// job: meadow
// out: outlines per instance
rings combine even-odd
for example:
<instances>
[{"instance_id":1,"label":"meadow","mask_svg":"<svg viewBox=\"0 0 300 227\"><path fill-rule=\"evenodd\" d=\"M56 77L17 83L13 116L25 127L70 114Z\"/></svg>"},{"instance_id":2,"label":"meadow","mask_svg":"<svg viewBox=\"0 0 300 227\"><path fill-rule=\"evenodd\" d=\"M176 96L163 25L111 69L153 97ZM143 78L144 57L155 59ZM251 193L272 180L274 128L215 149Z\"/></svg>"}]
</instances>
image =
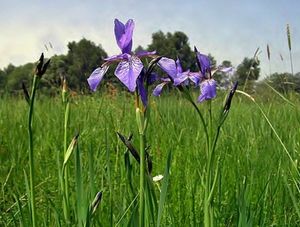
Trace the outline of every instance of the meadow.
<instances>
[{"instance_id":1,"label":"meadow","mask_svg":"<svg viewBox=\"0 0 300 227\"><path fill-rule=\"evenodd\" d=\"M64 157L64 127L65 107L60 96L51 98L42 96L42 91L38 91L33 122L35 166L35 190L36 220L39 226L82 226L97 191L102 191L102 199L92 218L93 226L133 226L135 212L138 203L139 165L132 156L119 138L117 132L125 136L133 135L131 141L135 147L139 147L139 139L134 106L134 98L126 92L112 95L105 93L98 93L88 96L78 96L70 98L70 114L66 132L68 145L75 134L79 134L78 141L68 162L69 223L65 223L60 181L60 171ZM300 127L299 97L295 94L288 97L292 105L270 89L268 99L258 96L254 96L261 109L247 97L238 93L234 96L229 114L221 129L216 149L219 164L216 185L212 203L215 226L300 226L299 179L298 170ZM147 150L151 156L153 168L151 176L164 175L163 180L153 183L157 201L161 196L161 192L166 192L163 209L159 212L161 216L161 226L203 226L203 201L204 193L203 180L207 163L205 158L206 146L204 130L195 110L190 103L185 100L179 92L164 93L159 97L150 97L150 120L147 131ZM28 112L28 105L23 97L2 97L0 101L0 183L1 187L0 200L0 226L31 226L28 192L28 136L27 128ZM215 123L223 104L224 98L227 92L218 91L217 98L212 101L212 116ZM208 103L197 104L204 117L208 118ZM169 167L168 184L162 184L166 177L166 166ZM170 153L170 165L166 164L168 159ZM154 226L154 222L148 220Z\"/></svg>"}]
</instances>

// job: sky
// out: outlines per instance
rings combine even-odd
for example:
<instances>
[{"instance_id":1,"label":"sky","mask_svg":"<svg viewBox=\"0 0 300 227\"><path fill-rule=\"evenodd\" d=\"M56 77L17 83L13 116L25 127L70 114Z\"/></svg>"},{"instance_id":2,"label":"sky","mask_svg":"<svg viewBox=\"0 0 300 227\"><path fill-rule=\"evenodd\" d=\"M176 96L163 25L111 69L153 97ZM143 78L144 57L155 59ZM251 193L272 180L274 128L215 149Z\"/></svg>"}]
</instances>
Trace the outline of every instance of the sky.
<instances>
[{"instance_id":1,"label":"sky","mask_svg":"<svg viewBox=\"0 0 300 227\"><path fill-rule=\"evenodd\" d=\"M109 55L118 54L119 50L116 44L113 29L115 17L124 22L130 19L134 19L135 25L133 40L133 47L140 45L144 47L151 43L151 35L158 31L168 32L183 31L189 38L190 47L196 46L204 54L211 53L220 64L223 60L230 60L235 68L246 57L252 57L257 48L260 48L261 73L262 77L267 76L271 72L291 72L286 31L286 25L290 25L292 44L292 54L294 66L294 72L300 72L300 0L294 0L205 0L115 0L74 0L70 1L62 0L54 0L50 1L36 0L19 1L13 0L6 1L0 0L0 68L4 68L10 63L18 65L36 61L42 51L47 58L55 54L67 54L67 43L85 38L101 45ZM267 43L270 47L271 59L269 64L266 49ZM53 49L49 48L51 42ZM283 56L283 62L279 56Z\"/></svg>"}]
</instances>

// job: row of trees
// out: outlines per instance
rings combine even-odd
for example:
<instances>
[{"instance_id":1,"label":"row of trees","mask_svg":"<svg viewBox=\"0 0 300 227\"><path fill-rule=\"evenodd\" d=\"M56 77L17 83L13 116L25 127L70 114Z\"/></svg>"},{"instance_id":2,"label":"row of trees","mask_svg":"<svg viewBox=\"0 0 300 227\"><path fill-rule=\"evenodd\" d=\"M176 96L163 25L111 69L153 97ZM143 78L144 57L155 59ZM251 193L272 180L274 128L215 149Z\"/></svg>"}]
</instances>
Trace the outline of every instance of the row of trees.
<instances>
[{"instance_id":1,"label":"row of trees","mask_svg":"<svg viewBox=\"0 0 300 227\"><path fill-rule=\"evenodd\" d=\"M41 87L47 92L55 94L58 90L60 84L61 78L66 77L67 79L69 88L78 92L84 92L88 90L86 79L94 69L102 63L107 56L107 54L100 44L98 45L84 38L78 42L72 42L68 43L68 51L66 55L56 55L52 57L50 67L42 81ZM144 50L156 50L159 55L163 56L167 56L174 59L180 58L184 69L189 69L192 71L197 71L197 67L195 63L195 57L192 49L191 49L187 35L182 32L166 33L160 31L152 34L152 41L146 49L140 46L135 51ZM0 70L0 91L12 93L22 90L22 82L26 84L30 83L34 67L34 63L28 63L21 66L15 66L10 64L2 70ZM225 77L221 74L215 74L215 78L221 86L225 86L229 84L230 80L238 80L241 86L246 83L250 85L259 78L260 74L259 61L253 58L244 58L240 65L236 68L236 72L230 77ZM266 79L273 81L273 85L281 91L285 91L293 89L300 92L300 84L299 73L294 76L287 74L282 74L274 73L271 77ZM118 85L116 77L113 76L113 70L109 70L109 72L106 76L106 81ZM227 66L231 66L231 62L225 59L221 64ZM212 63L217 66L217 63L213 56L209 54ZM297 83L298 87L293 84ZM286 83L281 83L283 81Z\"/></svg>"}]
</instances>

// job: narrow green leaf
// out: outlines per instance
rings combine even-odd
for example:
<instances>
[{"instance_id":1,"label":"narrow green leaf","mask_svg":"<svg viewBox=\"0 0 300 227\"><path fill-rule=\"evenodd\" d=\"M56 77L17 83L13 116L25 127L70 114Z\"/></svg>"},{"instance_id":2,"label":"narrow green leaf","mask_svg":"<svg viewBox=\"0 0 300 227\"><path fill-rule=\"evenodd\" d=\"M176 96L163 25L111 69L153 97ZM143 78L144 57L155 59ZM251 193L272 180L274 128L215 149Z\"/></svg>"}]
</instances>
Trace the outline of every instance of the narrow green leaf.
<instances>
[{"instance_id":1,"label":"narrow green leaf","mask_svg":"<svg viewBox=\"0 0 300 227\"><path fill-rule=\"evenodd\" d=\"M77 133L72 140L66 152L64 157L63 168L64 168L68 161L74 149L75 145L76 145L78 140L79 134Z\"/></svg>"},{"instance_id":2,"label":"narrow green leaf","mask_svg":"<svg viewBox=\"0 0 300 227\"><path fill-rule=\"evenodd\" d=\"M158 214L157 223L157 227L161 226L160 225L163 212L164 204L166 199L168 186L169 182L170 172L171 162L172 156L171 151L169 151L167 161L166 167L165 169L163 182L161 191L160 196L159 205Z\"/></svg>"}]
</instances>

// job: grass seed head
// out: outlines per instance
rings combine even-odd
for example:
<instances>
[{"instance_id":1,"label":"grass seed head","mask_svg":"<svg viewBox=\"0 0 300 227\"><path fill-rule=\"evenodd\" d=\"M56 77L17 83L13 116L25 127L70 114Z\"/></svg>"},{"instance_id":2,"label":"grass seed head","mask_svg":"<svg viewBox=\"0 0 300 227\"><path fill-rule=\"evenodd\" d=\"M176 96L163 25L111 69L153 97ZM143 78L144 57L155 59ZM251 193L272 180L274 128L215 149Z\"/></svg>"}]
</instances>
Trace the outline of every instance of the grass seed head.
<instances>
[{"instance_id":1,"label":"grass seed head","mask_svg":"<svg viewBox=\"0 0 300 227\"><path fill-rule=\"evenodd\" d=\"M287 35L288 43L289 51L291 51L291 37L289 24L288 23L286 28L287 30Z\"/></svg>"}]
</instances>

